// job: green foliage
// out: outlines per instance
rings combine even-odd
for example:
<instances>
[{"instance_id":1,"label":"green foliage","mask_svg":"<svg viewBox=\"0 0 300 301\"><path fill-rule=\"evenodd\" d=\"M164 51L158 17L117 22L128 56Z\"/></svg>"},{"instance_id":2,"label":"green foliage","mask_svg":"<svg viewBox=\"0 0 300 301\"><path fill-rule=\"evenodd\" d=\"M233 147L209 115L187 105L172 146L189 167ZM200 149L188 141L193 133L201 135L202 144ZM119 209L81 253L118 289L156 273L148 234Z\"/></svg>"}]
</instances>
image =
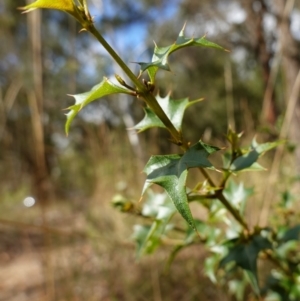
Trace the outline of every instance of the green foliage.
<instances>
[{"instance_id":1,"label":"green foliage","mask_svg":"<svg viewBox=\"0 0 300 301\"><path fill-rule=\"evenodd\" d=\"M80 110L87 105L93 101L108 95L120 93L128 94L132 94L132 91L129 90L116 85L106 78L104 78L102 82L92 88L91 91L75 95L71 95L75 98L75 104L69 107L70 112L66 114L67 118L67 120L65 126L65 130L66 134L68 134L70 126L71 123Z\"/></svg>"},{"instance_id":2,"label":"green foliage","mask_svg":"<svg viewBox=\"0 0 300 301\"><path fill-rule=\"evenodd\" d=\"M197 103L203 99L193 101L189 101L187 98L178 100L171 99L169 94L163 98L158 95L157 94L156 98L159 104L164 111L167 116L171 121L174 125L177 130L181 131L182 127L182 123L185 110L192 105ZM151 108L147 107L144 109L145 115L143 120L137 124L134 128L140 132L147 130L147 129L155 127L166 128L166 127Z\"/></svg>"},{"instance_id":3,"label":"green foliage","mask_svg":"<svg viewBox=\"0 0 300 301\"><path fill-rule=\"evenodd\" d=\"M154 84L155 82L155 77L158 69L161 69L169 71L170 67L168 62L168 58L170 54L180 49L193 46L204 47L217 48L215 49L225 50L224 48L212 42L208 41L205 37L197 38L188 38L184 36L184 32L185 26L179 34L177 39L175 43L169 46L163 47L158 47L156 44L155 47L154 52L152 57L152 61L148 63L140 62L139 63L141 67L141 72L147 70L150 78L151 83Z\"/></svg>"},{"instance_id":4,"label":"green foliage","mask_svg":"<svg viewBox=\"0 0 300 301\"><path fill-rule=\"evenodd\" d=\"M204 168L213 168L212 164L207 159L208 156L218 150L218 147L210 146L200 141L185 152L183 155L174 155L152 156L146 165L144 170L147 175L147 179L143 189L143 193L154 183L159 185L164 188L171 199L174 203L178 211L189 224L192 228L196 229L191 212L189 208L187 195L186 192L186 181L188 173L188 169L197 167Z\"/></svg>"},{"instance_id":5,"label":"green foliage","mask_svg":"<svg viewBox=\"0 0 300 301\"><path fill-rule=\"evenodd\" d=\"M247 153L241 156L234 160L231 166L231 170L236 171L237 171L251 167L258 159L261 155L282 143L283 142L279 141L271 143L266 143L259 145L254 139L251 146L251 147L247 152Z\"/></svg>"},{"instance_id":6,"label":"green foliage","mask_svg":"<svg viewBox=\"0 0 300 301\"><path fill-rule=\"evenodd\" d=\"M229 245L229 253L221 260L220 265L222 267L228 263L232 261L238 266L253 273L256 278L257 276L257 261L258 255L262 250L271 249L272 245L270 241L259 233L246 238L242 237L243 238L235 238L227 242Z\"/></svg>"},{"instance_id":7,"label":"green foliage","mask_svg":"<svg viewBox=\"0 0 300 301\"><path fill-rule=\"evenodd\" d=\"M85 1L75 1L60 0L53 6L49 0L39 0L23 8L26 12L35 8L52 8L61 10L73 15L86 31L90 32L104 47L132 82L130 87L120 76L116 77L121 86L114 84L106 78L89 92L74 95L75 104L69 107L70 112L67 114L66 131L68 133L71 122L81 109L93 101L111 94L125 93L143 100L145 104L145 118L134 127L140 132L155 127L167 129L171 136L170 142L179 147L178 153L165 155L155 155L150 158L144 169L147 176L142 192L142 197L148 193L141 210L132 202L121 196L115 197L114 204L120 211L144 217L145 223L135 225L133 237L137 245L137 256L153 253L158 247L172 241L173 250L170 255L169 264L181 250L193 244L204 244L213 254L207 258L205 266L207 275L213 280L231 284L231 290L241 301L248 283L259 301L273 293L281 300L300 300L300 259L297 253L299 247L300 225L291 225L286 217L286 223L277 227L272 225L262 228L256 224L252 229L246 220L246 206L254 188L247 188L241 183L237 184L231 179L232 175L249 170L264 170L256 161L263 155L283 142L277 141L258 144L254 138L249 148L240 148L242 135L229 129L226 137L230 148L223 154L219 152L224 164L221 168L209 162L208 157L222 149L217 146L209 145L201 141L193 144L185 140L182 131L182 123L185 110L200 100L189 102L188 98L175 101L169 95L164 98L153 95L156 74L159 69L170 70L168 61L169 55L180 49L195 46L214 48L221 50L225 49L203 37L198 39L185 37L183 28L174 44L166 47L155 47L151 63L139 63L141 67L139 76L135 75L105 40L94 25ZM187 179L190 169L199 169L202 178L194 188L187 187ZM191 201L202 207L208 212L205 220L194 219L190 206ZM261 258L268 260L272 267L266 279L261 279L258 262ZM154 183L164 188L165 194L155 194L149 189ZM287 194L283 194L282 210L287 210L292 198ZM141 74L147 70L151 82L140 81ZM176 211L184 218L175 220ZM215 172L214 179L207 171ZM178 227L183 221L187 227Z\"/></svg>"},{"instance_id":8,"label":"green foliage","mask_svg":"<svg viewBox=\"0 0 300 301\"><path fill-rule=\"evenodd\" d=\"M116 85L109 80L105 77L101 83L93 87L91 91L75 95L71 95L75 98L75 104L67 108L71 111L70 112L66 114L67 118L66 124L65 127L66 134L70 133L69 132L70 127L71 123L80 110L93 101L108 95L120 93L128 94L132 94L132 91L129 90Z\"/></svg>"},{"instance_id":9,"label":"green foliage","mask_svg":"<svg viewBox=\"0 0 300 301\"><path fill-rule=\"evenodd\" d=\"M135 225L134 230L133 237L137 243L137 253L138 257L144 254L148 254L153 253L156 248L160 245L164 237L168 231L173 227L169 224L171 217L175 214L176 210L173 204L168 197L164 194L154 194L149 191L149 196L143 207L142 214L144 216L153 219L151 226L147 225Z\"/></svg>"}]
</instances>

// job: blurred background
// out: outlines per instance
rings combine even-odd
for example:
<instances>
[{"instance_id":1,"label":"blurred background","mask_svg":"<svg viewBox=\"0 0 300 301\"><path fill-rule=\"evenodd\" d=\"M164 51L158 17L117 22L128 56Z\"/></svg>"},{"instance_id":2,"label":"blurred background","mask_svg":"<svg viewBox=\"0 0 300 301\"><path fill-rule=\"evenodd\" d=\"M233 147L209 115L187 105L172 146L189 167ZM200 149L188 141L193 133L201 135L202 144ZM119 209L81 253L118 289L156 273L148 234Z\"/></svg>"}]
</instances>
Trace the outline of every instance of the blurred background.
<instances>
[{"instance_id":1,"label":"blurred background","mask_svg":"<svg viewBox=\"0 0 300 301\"><path fill-rule=\"evenodd\" d=\"M143 102L126 96L112 96L93 103L83 110L73 122L68 138L64 133L65 109L73 104L73 98L67 95L87 92L104 77L122 73L100 45L86 32L79 33L80 27L71 17L61 12L45 10L22 15L16 8L27 4L24 0L1 0L0 5L0 251L0 300L20 301L105 300L234 300L222 288L217 287L202 275L202 264L206 251L191 248L181 253L172 265L171 273L165 274L163 267L168 255L168 248L136 262L134 244L130 238L135 218L121 214L112 207L111 201L115 194L121 193L135 202L139 200L145 177L141 172L150 155L177 152L177 148L170 146L168 133L161 130L153 130L137 135L132 131L127 130L143 118ZM225 147L225 134L229 126L239 132L244 132L245 145L256 133L258 142L288 137L287 145L266 158L270 171L262 174L248 175L247 182L265 186L269 172L273 177L268 183L272 190L280 189L300 174L300 100L300 0L290 0L153 0L89 0L89 4L96 26L133 70L138 73L139 69L136 61L150 61L154 45L165 46L172 44L186 21L186 36L200 37L206 34L208 39L230 50L230 54L212 49L191 48L178 51L170 57L171 72L159 71L156 90L164 97L170 90L174 99L188 97L192 100L203 97L204 101L187 110L183 131L185 136L192 142L202 139L208 143Z\"/></svg>"}]
</instances>

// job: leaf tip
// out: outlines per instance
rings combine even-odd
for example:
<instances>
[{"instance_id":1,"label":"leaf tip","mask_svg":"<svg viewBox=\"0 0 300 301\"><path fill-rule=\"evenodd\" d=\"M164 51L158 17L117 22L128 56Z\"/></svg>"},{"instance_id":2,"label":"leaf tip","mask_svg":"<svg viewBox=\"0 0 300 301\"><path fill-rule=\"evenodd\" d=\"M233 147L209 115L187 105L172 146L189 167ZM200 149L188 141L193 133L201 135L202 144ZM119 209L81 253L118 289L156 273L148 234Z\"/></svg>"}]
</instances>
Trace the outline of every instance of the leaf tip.
<instances>
[{"instance_id":1,"label":"leaf tip","mask_svg":"<svg viewBox=\"0 0 300 301\"><path fill-rule=\"evenodd\" d=\"M17 9L22 11L21 14L25 14L30 12L36 9L37 8L27 8L27 6L23 6L25 7L17 7Z\"/></svg>"}]
</instances>

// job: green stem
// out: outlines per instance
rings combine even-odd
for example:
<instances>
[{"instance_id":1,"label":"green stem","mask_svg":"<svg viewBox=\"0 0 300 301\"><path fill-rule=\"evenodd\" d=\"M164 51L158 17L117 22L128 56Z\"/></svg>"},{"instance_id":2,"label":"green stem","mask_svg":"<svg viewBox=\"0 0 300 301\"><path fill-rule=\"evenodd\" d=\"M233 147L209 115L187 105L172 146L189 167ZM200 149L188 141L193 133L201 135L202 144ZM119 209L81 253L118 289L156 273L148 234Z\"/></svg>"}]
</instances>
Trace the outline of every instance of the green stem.
<instances>
[{"instance_id":1,"label":"green stem","mask_svg":"<svg viewBox=\"0 0 300 301\"><path fill-rule=\"evenodd\" d=\"M226 208L234 217L247 232L249 233L249 229L247 224L243 218L240 214L229 202L224 196L222 190L218 190L215 195Z\"/></svg>"},{"instance_id":2,"label":"green stem","mask_svg":"<svg viewBox=\"0 0 300 301\"><path fill-rule=\"evenodd\" d=\"M140 82L136 76L128 67L125 63L104 38L98 31L93 24L89 24L85 29L95 36L95 37L102 45L122 69L125 73L135 85L137 90L137 95L143 98L147 104L159 118L163 123L172 136L175 143L180 146L185 150L187 150L189 146L183 139L182 134L176 129L155 98L150 91L148 91L144 85Z\"/></svg>"},{"instance_id":3,"label":"green stem","mask_svg":"<svg viewBox=\"0 0 300 301\"><path fill-rule=\"evenodd\" d=\"M128 67L125 63L110 45L98 31L94 26L93 24L89 24L91 25L85 29L95 36L95 38L99 41L109 54L117 63L136 86L138 91L139 92L143 92L145 89L143 85L137 78L135 75Z\"/></svg>"},{"instance_id":4,"label":"green stem","mask_svg":"<svg viewBox=\"0 0 300 301\"><path fill-rule=\"evenodd\" d=\"M221 187L221 189L216 191L215 196L234 217L247 232L249 232L249 229L247 224L240 214L228 201L225 197L224 198L223 191L224 187ZM200 171L207 180L209 184L213 187L217 187L216 186L211 178L204 168L199 168Z\"/></svg>"},{"instance_id":5,"label":"green stem","mask_svg":"<svg viewBox=\"0 0 300 301\"><path fill-rule=\"evenodd\" d=\"M143 98L147 104L160 119L164 124L169 131L173 138L175 143L181 146L185 150L189 149L189 145L184 141L181 133L175 128L173 124L162 109L156 99L137 78L120 57L97 30L92 23L85 29L93 34L96 38L108 52L111 56L118 64L135 85L137 89L138 96ZM217 197L227 209L243 227L245 230L249 231L247 223L243 219L240 215L238 211L234 208L231 205L223 195L221 189L215 193ZM204 169L200 169L203 174L209 181L210 185L214 186L214 183Z\"/></svg>"}]
</instances>

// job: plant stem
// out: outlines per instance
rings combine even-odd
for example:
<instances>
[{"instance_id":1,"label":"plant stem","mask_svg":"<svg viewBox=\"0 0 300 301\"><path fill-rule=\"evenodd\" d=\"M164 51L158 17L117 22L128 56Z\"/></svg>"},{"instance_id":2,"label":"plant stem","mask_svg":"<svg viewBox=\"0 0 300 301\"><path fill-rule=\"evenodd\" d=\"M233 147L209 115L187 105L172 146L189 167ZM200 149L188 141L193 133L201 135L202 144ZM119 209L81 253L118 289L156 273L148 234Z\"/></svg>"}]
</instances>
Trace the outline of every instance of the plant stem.
<instances>
[{"instance_id":1,"label":"plant stem","mask_svg":"<svg viewBox=\"0 0 300 301\"><path fill-rule=\"evenodd\" d=\"M218 190L215 195L226 208L234 217L247 232L249 233L249 228L247 224L243 218L240 214L229 202L224 196L223 194L223 190Z\"/></svg>"},{"instance_id":2,"label":"plant stem","mask_svg":"<svg viewBox=\"0 0 300 301\"><path fill-rule=\"evenodd\" d=\"M117 63L125 73L135 85L137 88L138 92L142 92L146 89L143 85L120 57L110 45L99 32L92 23L90 25L86 30L93 34L95 38L99 41L109 54Z\"/></svg>"},{"instance_id":3,"label":"plant stem","mask_svg":"<svg viewBox=\"0 0 300 301\"><path fill-rule=\"evenodd\" d=\"M137 90L137 96L143 98L147 104L159 118L163 123L172 136L174 141L177 145L181 146L183 150L187 150L189 148L188 144L184 141L181 133L176 129L155 98L150 91L148 91L144 85L140 82L136 76L125 63L99 32L91 22L88 27L84 28L88 31L97 39L122 69L125 73L135 85Z\"/></svg>"},{"instance_id":4,"label":"plant stem","mask_svg":"<svg viewBox=\"0 0 300 301\"><path fill-rule=\"evenodd\" d=\"M95 36L95 37L102 45L122 69L125 73L135 85L137 89L138 96L143 98L147 104L160 119L166 127L172 136L175 143L181 146L183 150L187 150L189 146L183 139L182 135L174 126L150 91L147 90L145 86L141 83L135 75L128 67L125 63L93 25L92 23L85 29ZM245 230L249 231L247 224L236 209L231 206L231 205L223 195L222 190L216 191L216 196L228 210L243 227ZM210 184L210 185L215 186L213 182L209 176L204 169L200 169L200 170L206 178Z\"/></svg>"},{"instance_id":5,"label":"plant stem","mask_svg":"<svg viewBox=\"0 0 300 301\"><path fill-rule=\"evenodd\" d=\"M234 217L247 232L249 232L249 228L247 224L243 218L240 214L228 201L225 197L224 198L223 191L224 187L221 187L221 189L217 190L215 194L215 196ZM211 178L204 168L199 168L200 171L207 180L209 184L213 187L217 187L216 186Z\"/></svg>"}]
</instances>

